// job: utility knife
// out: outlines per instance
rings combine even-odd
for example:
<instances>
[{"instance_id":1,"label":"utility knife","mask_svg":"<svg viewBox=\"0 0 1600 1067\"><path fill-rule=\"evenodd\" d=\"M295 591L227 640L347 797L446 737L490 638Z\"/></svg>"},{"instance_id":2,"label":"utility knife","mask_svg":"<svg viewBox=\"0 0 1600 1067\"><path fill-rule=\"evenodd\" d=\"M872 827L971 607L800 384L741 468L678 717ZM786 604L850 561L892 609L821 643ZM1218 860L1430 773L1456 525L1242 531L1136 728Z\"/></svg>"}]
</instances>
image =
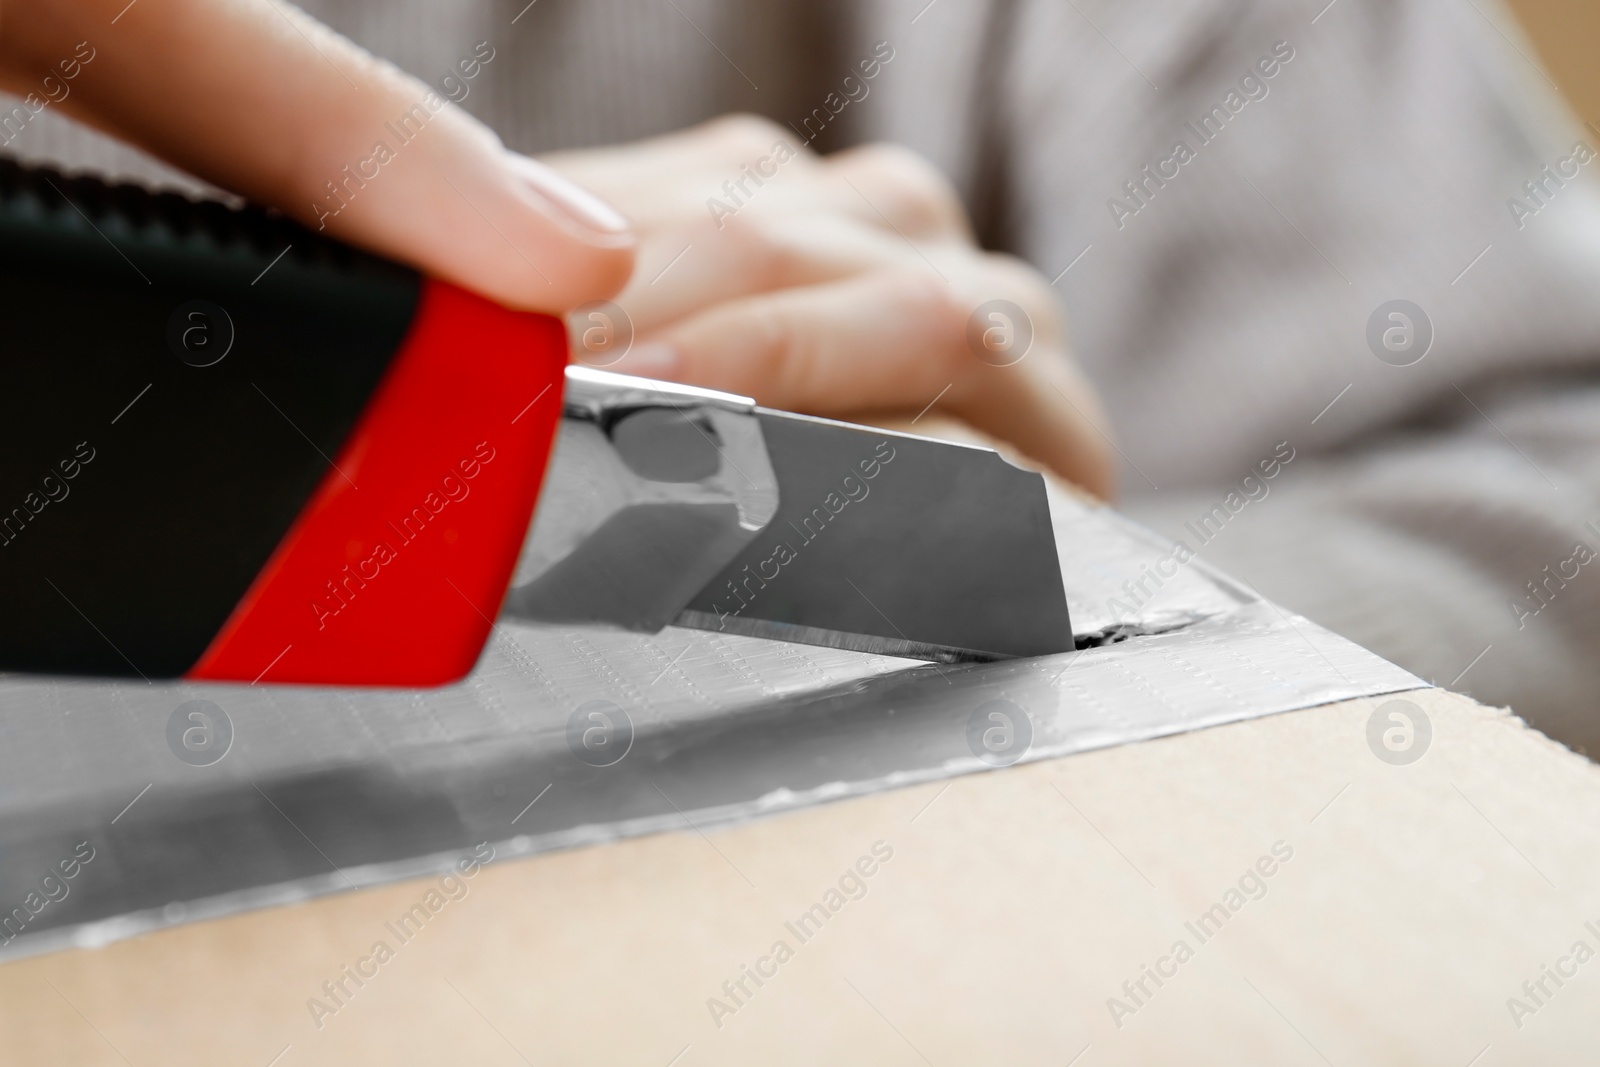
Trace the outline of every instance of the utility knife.
<instances>
[{"instance_id":1,"label":"utility knife","mask_svg":"<svg viewBox=\"0 0 1600 1067\"><path fill-rule=\"evenodd\" d=\"M653 632L676 626L939 661L998 659L1069 651L1074 644L1043 480L986 449L761 408L748 398L571 364L562 319L507 309L453 285L345 245L274 214L0 161L0 324L8 409L0 432L0 670L261 683L434 687L469 673L501 614L532 622Z\"/></svg>"}]
</instances>

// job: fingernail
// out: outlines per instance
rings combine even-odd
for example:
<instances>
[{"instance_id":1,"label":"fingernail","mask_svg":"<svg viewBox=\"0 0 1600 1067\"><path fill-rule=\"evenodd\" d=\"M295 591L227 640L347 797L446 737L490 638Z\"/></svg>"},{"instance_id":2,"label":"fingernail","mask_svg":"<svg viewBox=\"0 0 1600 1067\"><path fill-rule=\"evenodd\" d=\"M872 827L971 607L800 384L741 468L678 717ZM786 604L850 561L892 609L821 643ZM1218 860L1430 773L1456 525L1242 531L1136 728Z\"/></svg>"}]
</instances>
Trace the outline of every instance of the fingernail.
<instances>
[{"instance_id":1,"label":"fingernail","mask_svg":"<svg viewBox=\"0 0 1600 1067\"><path fill-rule=\"evenodd\" d=\"M670 378L678 371L682 363L681 357L676 347L665 341L651 341L634 346L625 358L614 369L621 373L648 378Z\"/></svg>"},{"instance_id":2,"label":"fingernail","mask_svg":"<svg viewBox=\"0 0 1600 1067\"><path fill-rule=\"evenodd\" d=\"M548 167L530 159L522 158L518 160L518 172L528 185L548 203L557 215L601 237L613 239L629 235L631 227L627 219L607 203Z\"/></svg>"}]
</instances>

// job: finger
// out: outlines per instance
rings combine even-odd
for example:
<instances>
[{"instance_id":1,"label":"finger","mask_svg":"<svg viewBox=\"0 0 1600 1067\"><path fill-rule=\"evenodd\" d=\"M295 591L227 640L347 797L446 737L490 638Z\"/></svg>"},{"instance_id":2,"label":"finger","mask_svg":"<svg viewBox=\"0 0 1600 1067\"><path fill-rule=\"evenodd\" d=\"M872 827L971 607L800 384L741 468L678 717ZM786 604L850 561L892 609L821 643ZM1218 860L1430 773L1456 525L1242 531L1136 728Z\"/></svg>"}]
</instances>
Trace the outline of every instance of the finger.
<instances>
[{"instance_id":1,"label":"finger","mask_svg":"<svg viewBox=\"0 0 1600 1067\"><path fill-rule=\"evenodd\" d=\"M947 178L930 161L907 149L891 144L870 144L841 151L825 158L819 171L819 180L834 187L833 202L842 209L874 226L881 226L907 239L956 238L971 241L971 232L963 205Z\"/></svg>"},{"instance_id":2,"label":"finger","mask_svg":"<svg viewBox=\"0 0 1600 1067\"><path fill-rule=\"evenodd\" d=\"M806 200L809 207L824 206L827 199L808 177L819 166L815 155L781 126L756 116L733 113L684 130L621 145L542 155L541 160L598 194L627 201L630 219L643 231L676 228L713 214L718 205L735 212L757 195L764 202L774 199L771 188L780 188L790 197L804 189L812 190Z\"/></svg>"},{"instance_id":3,"label":"finger","mask_svg":"<svg viewBox=\"0 0 1600 1067\"><path fill-rule=\"evenodd\" d=\"M830 214L854 219L905 240L972 239L960 198L937 168L913 152L893 145L875 144L846 150L818 160L783 127L751 116L732 115L660 137L621 146L545 156L548 164L602 194L627 199L632 220L646 233L701 228L708 219L720 229L746 214L747 206L765 216L788 214L809 218ZM652 180L641 185L639 174L648 172Z\"/></svg>"},{"instance_id":4,"label":"finger","mask_svg":"<svg viewBox=\"0 0 1600 1067\"><path fill-rule=\"evenodd\" d=\"M275 0L142 0L126 7L126 0L29 1L23 13L11 8L0 44L0 72L9 88L26 91L84 44L94 55L80 69L59 107L209 181L284 211L298 220L520 308L554 311L613 294L632 269L633 239L622 217L550 170L512 157L491 132L421 82L374 58L296 9Z\"/></svg>"},{"instance_id":5,"label":"finger","mask_svg":"<svg viewBox=\"0 0 1600 1067\"><path fill-rule=\"evenodd\" d=\"M649 240L641 250L638 272L616 300L627 311L640 335L657 331L716 304L782 289L820 284L888 267L924 266L919 251L891 233L837 213L819 212L808 215L753 210L714 223L703 215L694 226L673 230L670 239Z\"/></svg>"},{"instance_id":6,"label":"finger","mask_svg":"<svg viewBox=\"0 0 1600 1067\"><path fill-rule=\"evenodd\" d=\"M668 378L748 395L768 406L833 417L922 412L938 407L997 437L1090 491L1107 497L1112 489L1109 442L1097 428L1106 425L1089 389L1049 338L1040 339L1015 365L997 366L976 357L966 338L971 305L937 277L926 271L888 271L806 288L787 290L722 305L677 325L638 347L616 370Z\"/></svg>"},{"instance_id":7,"label":"finger","mask_svg":"<svg viewBox=\"0 0 1600 1067\"><path fill-rule=\"evenodd\" d=\"M1003 367L984 364L975 373L980 380L950 401L950 412L980 431L1015 446L1020 452L1105 501L1116 498L1115 466L1111 457L1115 446L1109 431L1110 422L1092 385L1068 356L1056 347L1042 343L1017 364Z\"/></svg>"}]
</instances>

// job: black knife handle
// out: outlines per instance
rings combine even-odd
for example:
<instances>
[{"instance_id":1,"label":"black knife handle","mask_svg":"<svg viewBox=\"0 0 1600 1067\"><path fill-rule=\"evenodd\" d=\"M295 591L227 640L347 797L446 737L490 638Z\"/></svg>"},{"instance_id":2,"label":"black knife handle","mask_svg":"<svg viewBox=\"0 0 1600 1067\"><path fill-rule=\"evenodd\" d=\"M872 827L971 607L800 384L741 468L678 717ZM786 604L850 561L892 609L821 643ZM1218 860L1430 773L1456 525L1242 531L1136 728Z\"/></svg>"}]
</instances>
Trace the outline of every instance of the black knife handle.
<instances>
[{"instance_id":1,"label":"black knife handle","mask_svg":"<svg viewBox=\"0 0 1600 1067\"><path fill-rule=\"evenodd\" d=\"M438 541L453 532L498 559L523 530L478 530L530 510L549 445L539 417L507 429L502 409L565 362L565 337L557 320L511 312L255 207L239 208L0 161L0 379L6 400L0 447L0 668L47 672L239 678L271 668L264 680L429 684L470 668L502 593L460 549L406 553L429 586L442 586L453 558L478 599L468 623L453 609L431 635L424 615L439 598L398 578L364 597L341 576L397 537L384 531L451 476L461 485L479 439L510 444L526 484L480 494L499 500L432 523ZM449 646L448 666L419 663L430 637ZM424 632L409 635L396 619L362 618L397 611Z\"/></svg>"}]
</instances>

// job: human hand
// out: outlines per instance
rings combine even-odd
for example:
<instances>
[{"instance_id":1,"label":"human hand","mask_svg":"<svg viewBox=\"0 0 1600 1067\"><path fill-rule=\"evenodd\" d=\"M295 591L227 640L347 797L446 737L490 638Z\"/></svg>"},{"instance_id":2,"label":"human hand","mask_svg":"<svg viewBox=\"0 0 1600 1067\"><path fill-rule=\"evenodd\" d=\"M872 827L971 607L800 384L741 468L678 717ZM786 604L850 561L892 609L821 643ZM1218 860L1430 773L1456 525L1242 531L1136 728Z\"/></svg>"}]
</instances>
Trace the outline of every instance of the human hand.
<instances>
[{"instance_id":1,"label":"human hand","mask_svg":"<svg viewBox=\"0 0 1600 1067\"><path fill-rule=\"evenodd\" d=\"M732 117L636 144L550 155L543 162L618 205L640 232L640 267L616 301L630 318L636 340L613 370L713 387L752 396L764 405L827 416L877 421L951 414L1104 498L1113 489L1109 442L1096 427L1106 422L1093 391L1068 355L1060 313L1045 278L1014 257L985 253L975 245L956 194L932 166L904 149L872 145L821 158L797 148L793 133L758 118ZM581 314L568 320L577 356L606 365L608 355L583 351L590 320ZM1016 312L975 314L982 304L999 299L1015 304Z\"/></svg>"},{"instance_id":2,"label":"human hand","mask_svg":"<svg viewBox=\"0 0 1600 1067\"><path fill-rule=\"evenodd\" d=\"M508 153L489 129L446 101L439 91L375 58L295 8L269 0L20 0L8 7L0 47L0 87L24 97L24 105L5 118L4 139L23 136L32 113L51 105L211 182L348 240L517 308L557 312L616 293L633 267L634 240L622 216L555 173ZM394 128L409 117L404 142Z\"/></svg>"}]
</instances>

